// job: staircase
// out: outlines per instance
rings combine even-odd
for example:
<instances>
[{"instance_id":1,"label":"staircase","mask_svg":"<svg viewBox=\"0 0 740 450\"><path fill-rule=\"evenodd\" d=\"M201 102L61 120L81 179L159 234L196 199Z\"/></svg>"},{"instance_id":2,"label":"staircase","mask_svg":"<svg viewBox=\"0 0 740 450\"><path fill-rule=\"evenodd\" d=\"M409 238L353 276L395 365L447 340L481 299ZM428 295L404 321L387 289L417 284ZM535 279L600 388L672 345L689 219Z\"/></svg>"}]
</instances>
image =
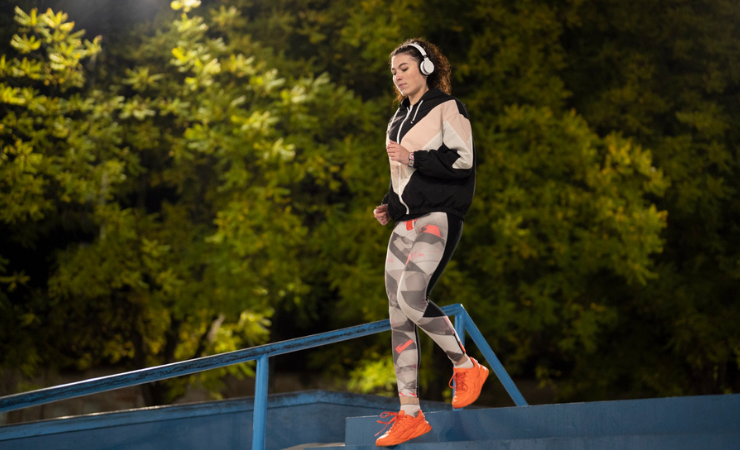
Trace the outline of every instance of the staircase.
<instances>
[{"instance_id":1,"label":"staircase","mask_svg":"<svg viewBox=\"0 0 740 450\"><path fill-rule=\"evenodd\" d=\"M433 450L626 450L740 450L740 394L727 395L563 404L489 409L472 409L456 411L437 411L424 413L434 430L425 435L393 448L398 449ZM345 448L356 450L376 449L375 434L384 426L377 423L378 416L347 418L345 433ZM318 450L318 446L305 448Z\"/></svg>"},{"instance_id":2,"label":"staircase","mask_svg":"<svg viewBox=\"0 0 740 450\"><path fill-rule=\"evenodd\" d=\"M486 409L482 408L451 411L449 403L421 402L425 415L433 428L430 433L393 448L421 450L481 449L500 450L740 450L740 394L727 395L545 405ZM243 450L252 448L254 415L254 399L235 399L222 401L139 409L113 413L96 414L0 427L0 450L106 450L115 449L138 450ZM375 449L375 434L384 427L376 422L380 412L397 410L399 401L395 398L322 391L271 395L267 401L265 450L317 449L319 444L344 443L346 449Z\"/></svg>"},{"instance_id":3,"label":"staircase","mask_svg":"<svg viewBox=\"0 0 740 450\"><path fill-rule=\"evenodd\" d=\"M381 411L398 409L397 399L322 392L268 396L269 358L275 356L366 336L390 330L389 320L383 320L306 337L68 384L0 397L0 413L191 374L253 360L257 362L254 398L197 404L149 408L0 427L0 450L108 450L112 449L143 450L177 449L182 450L211 450L312 448L301 444L345 442L346 448L375 450L375 434L383 427L376 422ZM729 395L529 406L463 306L457 304L443 307L445 314L455 317L455 328L462 341L468 333L516 406L511 408L451 410L449 405L421 403L433 431L395 448L425 450L472 449L571 450L740 450L740 394Z\"/></svg>"}]
</instances>

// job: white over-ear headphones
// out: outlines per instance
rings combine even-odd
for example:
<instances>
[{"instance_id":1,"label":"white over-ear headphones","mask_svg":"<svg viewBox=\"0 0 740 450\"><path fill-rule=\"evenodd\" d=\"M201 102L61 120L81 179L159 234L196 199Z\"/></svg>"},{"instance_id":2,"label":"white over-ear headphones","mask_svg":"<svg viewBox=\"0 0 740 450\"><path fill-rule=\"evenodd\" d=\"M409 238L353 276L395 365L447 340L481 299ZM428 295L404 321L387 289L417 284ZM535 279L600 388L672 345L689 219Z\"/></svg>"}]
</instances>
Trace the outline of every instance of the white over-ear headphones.
<instances>
[{"instance_id":1,"label":"white over-ear headphones","mask_svg":"<svg viewBox=\"0 0 740 450\"><path fill-rule=\"evenodd\" d=\"M420 64L420 70L423 75L427 76L433 73L435 68L433 63L428 57L424 50L419 44L415 43L409 43L408 45L415 47L421 54L424 60Z\"/></svg>"}]
</instances>

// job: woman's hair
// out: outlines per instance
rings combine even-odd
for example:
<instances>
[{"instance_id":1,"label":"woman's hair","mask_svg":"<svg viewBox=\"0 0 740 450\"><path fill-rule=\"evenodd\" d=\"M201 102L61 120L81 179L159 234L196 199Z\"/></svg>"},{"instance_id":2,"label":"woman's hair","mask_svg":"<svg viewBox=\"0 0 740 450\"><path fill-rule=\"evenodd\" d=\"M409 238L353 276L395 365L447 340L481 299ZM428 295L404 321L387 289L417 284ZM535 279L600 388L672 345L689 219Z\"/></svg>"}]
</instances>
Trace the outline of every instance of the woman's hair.
<instances>
[{"instance_id":1,"label":"woman's hair","mask_svg":"<svg viewBox=\"0 0 740 450\"><path fill-rule=\"evenodd\" d=\"M389 56L389 66L391 66L393 57L400 54L408 54L420 64L423 60L422 54L415 47L409 44L414 43L421 46L434 65L434 72L427 77L427 84L430 89L437 89L441 90L451 96L451 68L448 60L435 45L423 39L409 39L393 50ZM396 95L396 100L400 102L405 98L398 90L394 88Z\"/></svg>"}]
</instances>

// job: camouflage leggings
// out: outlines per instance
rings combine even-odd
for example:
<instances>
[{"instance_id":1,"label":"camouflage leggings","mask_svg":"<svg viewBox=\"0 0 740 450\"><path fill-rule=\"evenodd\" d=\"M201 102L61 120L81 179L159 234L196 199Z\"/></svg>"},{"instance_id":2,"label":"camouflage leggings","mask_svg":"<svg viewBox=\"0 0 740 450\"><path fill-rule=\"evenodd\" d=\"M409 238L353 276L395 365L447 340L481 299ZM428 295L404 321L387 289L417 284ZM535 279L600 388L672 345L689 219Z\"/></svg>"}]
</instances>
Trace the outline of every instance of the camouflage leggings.
<instances>
[{"instance_id":1,"label":"camouflage leggings","mask_svg":"<svg viewBox=\"0 0 740 450\"><path fill-rule=\"evenodd\" d=\"M419 344L417 326L425 331L446 353L453 364L459 363L465 355L465 351L450 321L437 305L427 299L459 241L462 230L462 220L442 212L434 212L412 220L396 223L389 244L386 261L386 291L388 296L393 352L399 395L403 397L418 397Z\"/></svg>"}]
</instances>

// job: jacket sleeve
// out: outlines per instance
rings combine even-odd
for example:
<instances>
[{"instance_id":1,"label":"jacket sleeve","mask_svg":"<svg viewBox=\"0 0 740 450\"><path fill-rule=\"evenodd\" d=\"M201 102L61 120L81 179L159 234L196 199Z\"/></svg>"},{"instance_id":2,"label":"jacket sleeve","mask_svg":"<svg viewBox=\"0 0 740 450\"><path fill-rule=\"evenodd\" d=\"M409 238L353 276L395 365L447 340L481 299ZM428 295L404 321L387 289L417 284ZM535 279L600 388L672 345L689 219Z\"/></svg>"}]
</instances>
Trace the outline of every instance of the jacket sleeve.
<instances>
[{"instance_id":1,"label":"jacket sleeve","mask_svg":"<svg viewBox=\"0 0 740 450\"><path fill-rule=\"evenodd\" d=\"M469 177L474 169L474 151L471 125L460 102L457 107L449 108L442 121L442 142L439 147L432 149L425 149L414 152L414 168L424 175L440 178L451 179L459 179Z\"/></svg>"}]
</instances>

